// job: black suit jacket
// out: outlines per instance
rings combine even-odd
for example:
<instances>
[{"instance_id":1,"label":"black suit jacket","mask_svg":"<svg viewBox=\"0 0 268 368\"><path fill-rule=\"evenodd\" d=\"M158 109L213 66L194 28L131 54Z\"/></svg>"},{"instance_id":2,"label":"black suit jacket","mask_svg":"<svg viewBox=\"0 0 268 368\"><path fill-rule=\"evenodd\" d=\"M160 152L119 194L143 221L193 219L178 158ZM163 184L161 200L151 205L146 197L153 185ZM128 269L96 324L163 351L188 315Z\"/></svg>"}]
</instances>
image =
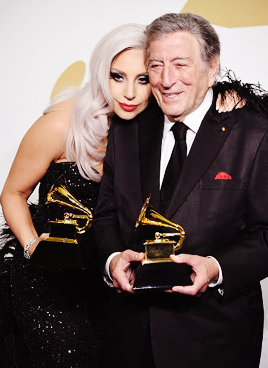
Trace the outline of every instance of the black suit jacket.
<instances>
[{"instance_id":1,"label":"black suit jacket","mask_svg":"<svg viewBox=\"0 0 268 368\"><path fill-rule=\"evenodd\" d=\"M111 346L111 361L116 363L118 367L137 367L148 324L157 368L168 367L217 367L252 368L258 367L262 340L263 318L262 298L259 281L268 275L268 150L267 119L246 108L227 113L217 114L213 104L202 122L185 163L170 203L164 215L185 229L186 239L182 249L185 253L214 256L222 267L224 283L224 297L210 287L201 297L184 296L177 294L155 293L135 296L112 293L110 317ZM116 118L112 124L100 193L95 219L95 229L99 236L100 252L103 266L111 252L127 249L137 216L145 199L150 194L155 207L159 208L159 176L161 147L164 117L159 108L153 102L144 112L131 121L126 122ZM231 176L231 180L215 180L216 174L223 171Z\"/></svg>"}]
</instances>

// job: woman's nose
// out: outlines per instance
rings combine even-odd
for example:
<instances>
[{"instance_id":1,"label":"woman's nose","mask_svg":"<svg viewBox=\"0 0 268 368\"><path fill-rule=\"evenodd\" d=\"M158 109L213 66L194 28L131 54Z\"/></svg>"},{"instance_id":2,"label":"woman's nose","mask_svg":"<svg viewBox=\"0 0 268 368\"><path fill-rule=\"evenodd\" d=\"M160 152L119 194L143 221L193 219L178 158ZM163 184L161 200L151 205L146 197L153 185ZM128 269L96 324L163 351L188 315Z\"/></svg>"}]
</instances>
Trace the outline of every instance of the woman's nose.
<instances>
[{"instance_id":1,"label":"woman's nose","mask_svg":"<svg viewBox=\"0 0 268 368\"><path fill-rule=\"evenodd\" d=\"M129 100L133 100L136 96L136 92L135 88L134 83L127 83L126 86L124 93L124 97Z\"/></svg>"}]
</instances>

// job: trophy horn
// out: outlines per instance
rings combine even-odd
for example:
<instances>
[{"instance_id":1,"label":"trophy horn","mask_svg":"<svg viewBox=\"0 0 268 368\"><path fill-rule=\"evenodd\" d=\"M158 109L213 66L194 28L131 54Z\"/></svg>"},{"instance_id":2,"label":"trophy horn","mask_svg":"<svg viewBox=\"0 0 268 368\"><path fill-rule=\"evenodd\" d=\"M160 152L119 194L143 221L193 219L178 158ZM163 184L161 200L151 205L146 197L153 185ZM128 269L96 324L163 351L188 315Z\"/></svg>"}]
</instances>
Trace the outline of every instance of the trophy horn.
<instances>
[{"instance_id":1,"label":"trophy horn","mask_svg":"<svg viewBox=\"0 0 268 368\"><path fill-rule=\"evenodd\" d=\"M73 208L80 210L85 213L85 215L81 215L70 213L65 213L64 216L65 220L72 218L73 219L82 219L86 221L86 224L82 227L76 225L76 229L78 234L82 234L91 226L93 218L92 212L86 207L81 204L71 193L67 185L66 181L65 174L62 174L59 178L54 184L48 192L47 197L45 204L52 203L56 203Z\"/></svg>"},{"instance_id":2,"label":"trophy horn","mask_svg":"<svg viewBox=\"0 0 268 368\"><path fill-rule=\"evenodd\" d=\"M139 215L136 221L135 228L136 228L140 225L151 225L169 228L176 230L176 233L162 233L156 232L155 235L156 239L169 237L174 236L179 236L180 238L175 247L175 251L181 248L184 240L186 236L183 228L178 224L172 222L155 210L150 201L150 196L145 201L143 205Z\"/></svg>"}]
</instances>

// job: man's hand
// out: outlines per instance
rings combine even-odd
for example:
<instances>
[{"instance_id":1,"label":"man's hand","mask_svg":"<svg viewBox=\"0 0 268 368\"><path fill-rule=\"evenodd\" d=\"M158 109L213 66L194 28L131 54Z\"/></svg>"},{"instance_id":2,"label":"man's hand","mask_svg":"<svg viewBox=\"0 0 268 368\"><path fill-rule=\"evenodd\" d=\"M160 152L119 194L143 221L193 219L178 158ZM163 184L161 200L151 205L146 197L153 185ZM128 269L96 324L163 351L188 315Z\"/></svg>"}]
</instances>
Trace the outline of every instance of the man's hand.
<instances>
[{"instance_id":1,"label":"man's hand","mask_svg":"<svg viewBox=\"0 0 268 368\"><path fill-rule=\"evenodd\" d=\"M185 263L191 266L194 272L191 275L191 279L194 285L188 286L174 286L171 291L182 293L182 294L197 295L204 293L209 283L217 281L219 276L219 270L217 262L212 258L208 258L200 256L187 254L181 254L176 256L172 255L171 260L176 263Z\"/></svg>"},{"instance_id":2,"label":"man's hand","mask_svg":"<svg viewBox=\"0 0 268 368\"><path fill-rule=\"evenodd\" d=\"M135 272L131 266L131 262L138 262L142 261L144 257L144 253L139 253L131 250L127 250L113 257L110 263L110 273L113 279L113 284L116 289L117 287L118 292L126 291L132 293L134 293L133 289L132 289L135 278Z\"/></svg>"}]
</instances>

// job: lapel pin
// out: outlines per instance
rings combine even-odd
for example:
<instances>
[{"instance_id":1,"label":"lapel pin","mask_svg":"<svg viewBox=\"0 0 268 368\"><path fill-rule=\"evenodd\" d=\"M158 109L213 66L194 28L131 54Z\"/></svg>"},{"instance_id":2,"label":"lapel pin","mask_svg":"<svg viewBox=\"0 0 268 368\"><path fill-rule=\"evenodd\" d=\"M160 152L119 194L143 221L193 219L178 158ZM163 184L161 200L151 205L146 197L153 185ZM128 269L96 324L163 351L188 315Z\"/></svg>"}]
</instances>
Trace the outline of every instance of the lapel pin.
<instances>
[{"instance_id":1,"label":"lapel pin","mask_svg":"<svg viewBox=\"0 0 268 368\"><path fill-rule=\"evenodd\" d=\"M224 132L226 129L225 127L222 127L221 130L222 131Z\"/></svg>"}]
</instances>

